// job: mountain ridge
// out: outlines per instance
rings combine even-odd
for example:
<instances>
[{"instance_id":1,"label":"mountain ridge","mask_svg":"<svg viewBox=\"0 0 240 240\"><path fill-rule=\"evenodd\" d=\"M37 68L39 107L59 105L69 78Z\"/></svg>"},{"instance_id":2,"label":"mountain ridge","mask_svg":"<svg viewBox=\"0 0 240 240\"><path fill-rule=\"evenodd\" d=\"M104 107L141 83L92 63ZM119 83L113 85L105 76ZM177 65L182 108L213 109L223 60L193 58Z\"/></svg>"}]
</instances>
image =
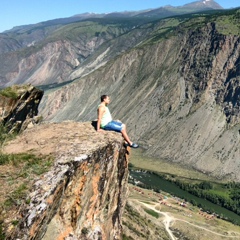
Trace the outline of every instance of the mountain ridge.
<instances>
[{"instance_id":1,"label":"mountain ridge","mask_svg":"<svg viewBox=\"0 0 240 240\"><path fill-rule=\"evenodd\" d=\"M191 3L180 6L175 7L170 5L162 6L158 8L150 9L146 9L135 11L129 11L117 12L117 11L106 13L95 13L87 12L73 15L73 16L44 21L39 23L19 26L16 26L9 30L4 31L3 33L8 33L16 31L20 31L23 29L30 29L36 26L42 26L58 24L66 24L93 18L99 18L124 17L122 18L129 17L143 17L145 13L147 17L151 17L152 13L156 19L156 12L160 13L164 13L163 16L158 16L158 19L170 16L187 13L195 12L204 10L223 9L218 3L213 0L198 0L200 1L195 1ZM179 13L172 10L181 9L183 10Z\"/></svg>"},{"instance_id":2,"label":"mountain ridge","mask_svg":"<svg viewBox=\"0 0 240 240\"><path fill-rule=\"evenodd\" d=\"M201 8L205 9L203 8L216 9L223 9L223 7L219 5L216 1L212 0L201 0L199 1L194 1L194 2L183 5L183 7L188 7L192 8L193 7L197 7L201 9Z\"/></svg>"}]
</instances>

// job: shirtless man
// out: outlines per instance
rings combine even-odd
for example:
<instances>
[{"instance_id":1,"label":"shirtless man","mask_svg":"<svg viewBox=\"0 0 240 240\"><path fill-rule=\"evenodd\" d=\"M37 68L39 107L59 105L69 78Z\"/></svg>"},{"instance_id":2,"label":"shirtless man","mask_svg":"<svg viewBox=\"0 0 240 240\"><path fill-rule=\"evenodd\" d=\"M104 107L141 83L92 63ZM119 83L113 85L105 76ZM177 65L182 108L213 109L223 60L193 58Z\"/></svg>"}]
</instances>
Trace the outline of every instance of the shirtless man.
<instances>
[{"instance_id":1,"label":"shirtless man","mask_svg":"<svg viewBox=\"0 0 240 240\"><path fill-rule=\"evenodd\" d=\"M108 104L110 103L110 99L108 95L102 95L101 98L101 103L98 107L98 114L97 129L98 133L100 131L107 130L112 131L121 132L123 137L129 146L133 148L137 148L139 147L138 144L132 142L129 138L127 134L126 128L125 124L122 123L118 121L113 121L111 114L108 108Z\"/></svg>"}]
</instances>

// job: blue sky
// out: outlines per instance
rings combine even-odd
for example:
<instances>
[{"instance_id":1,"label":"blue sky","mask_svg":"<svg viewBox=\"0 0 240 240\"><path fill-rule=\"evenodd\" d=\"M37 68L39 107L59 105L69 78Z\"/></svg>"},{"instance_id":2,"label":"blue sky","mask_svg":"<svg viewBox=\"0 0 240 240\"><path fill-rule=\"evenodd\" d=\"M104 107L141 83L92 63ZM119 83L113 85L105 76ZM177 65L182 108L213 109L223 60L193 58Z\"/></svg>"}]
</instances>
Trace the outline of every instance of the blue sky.
<instances>
[{"instance_id":1,"label":"blue sky","mask_svg":"<svg viewBox=\"0 0 240 240\"><path fill-rule=\"evenodd\" d=\"M69 17L78 14L86 12L104 13L116 11L135 10L140 10L159 7L164 6L169 4L173 6L181 6L188 3L196 1L194 0L84 0L86 1L80 0L1 0L0 9L0 32L11 29L12 27L17 26L28 24L32 24L53 19ZM224 8L231 8L240 6L240 0L214 0Z\"/></svg>"}]
</instances>

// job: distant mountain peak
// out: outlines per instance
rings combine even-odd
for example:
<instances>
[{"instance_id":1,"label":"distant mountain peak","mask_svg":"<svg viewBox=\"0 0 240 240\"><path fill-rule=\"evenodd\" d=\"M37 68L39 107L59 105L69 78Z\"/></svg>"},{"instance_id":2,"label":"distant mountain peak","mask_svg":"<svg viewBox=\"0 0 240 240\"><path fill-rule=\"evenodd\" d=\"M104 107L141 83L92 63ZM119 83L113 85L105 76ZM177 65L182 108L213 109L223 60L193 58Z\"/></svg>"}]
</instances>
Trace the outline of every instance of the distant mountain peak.
<instances>
[{"instance_id":1,"label":"distant mountain peak","mask_svg":"<svg viewBox=\"0 0 240 240\"><path fill-rule=\"evenodd\" d=\"M183 5L183 7L194 8L205 9L203 8L218 9L223 9L223 7L218 4L218 3L213 0L197 0L199 1L195 1L191 3Z\"/></svg>"}]
</instances>

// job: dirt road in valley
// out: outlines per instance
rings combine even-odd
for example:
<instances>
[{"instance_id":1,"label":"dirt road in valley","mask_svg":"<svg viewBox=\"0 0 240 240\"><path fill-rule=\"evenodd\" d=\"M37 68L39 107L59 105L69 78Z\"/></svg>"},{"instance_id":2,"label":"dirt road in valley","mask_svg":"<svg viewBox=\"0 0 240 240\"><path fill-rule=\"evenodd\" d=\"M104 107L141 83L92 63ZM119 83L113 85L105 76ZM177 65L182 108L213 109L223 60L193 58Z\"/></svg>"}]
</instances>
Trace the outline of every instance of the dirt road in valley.
<instances>
[{"instance_id":1,"label":"dirt road in valley","mask_svg":"<svg viewBox=\"0 0 240 240\"><path fill-rule=\"evenodd\" d=\"M173 240L175 240L175 238L172 232L169 228L170 227L170 223L175 219L173 218L166 213L165 212L161 212L157 210L153 209L155 211L156 211L165 216L165 220L164 218L163 222L165 226L166 230L171 238Z\"/></svg>"},{"instance_id":2,"label":"dirt road in valley","mask_svg":"<svg viewBox=\"0 0 240 240\"><path fill-rule=\"evenodd\" d=\"M165 220L164 218L163 222L165 226L165 228L172 240L176 240L176 239L173 234L171 230L169 229L170 225L170 223L174 220L175 220L174 218L167 213L166 212L162 212L158 210L154 207L156 207L156 203L155 205L150 205L142 202L138 202L144 205L146 207L165 216Z\"/></svg>"},{"instance_id":3,"label":"dirt road in valley","mask_svg":"<svg viewBox=\"0 0 240 240\"><path fill-rule=\"evenodd\" d=\"M235 240L237 236L228 236L215 232L203 227L201 227L188 221L182 219L178 219L171 216L166 212L162 212L156 209L156 206L160 204L156 203L158 204L154 203L153 205L148 204L138 201L139 203L143 205L149 209L154 210L154 211L159 213L165 216L165 217L163 221L165 228L169 235L172 240L177 240L173 234L169 227L170 227L171 222L175 221L179 221L184 222L190 225L203 230L206 231L207 231L219 236L231 239L231 238L235 238ZM239 240L240 239L240 235L238 232L239 236Z\"/></svg>"}]
</instances>

